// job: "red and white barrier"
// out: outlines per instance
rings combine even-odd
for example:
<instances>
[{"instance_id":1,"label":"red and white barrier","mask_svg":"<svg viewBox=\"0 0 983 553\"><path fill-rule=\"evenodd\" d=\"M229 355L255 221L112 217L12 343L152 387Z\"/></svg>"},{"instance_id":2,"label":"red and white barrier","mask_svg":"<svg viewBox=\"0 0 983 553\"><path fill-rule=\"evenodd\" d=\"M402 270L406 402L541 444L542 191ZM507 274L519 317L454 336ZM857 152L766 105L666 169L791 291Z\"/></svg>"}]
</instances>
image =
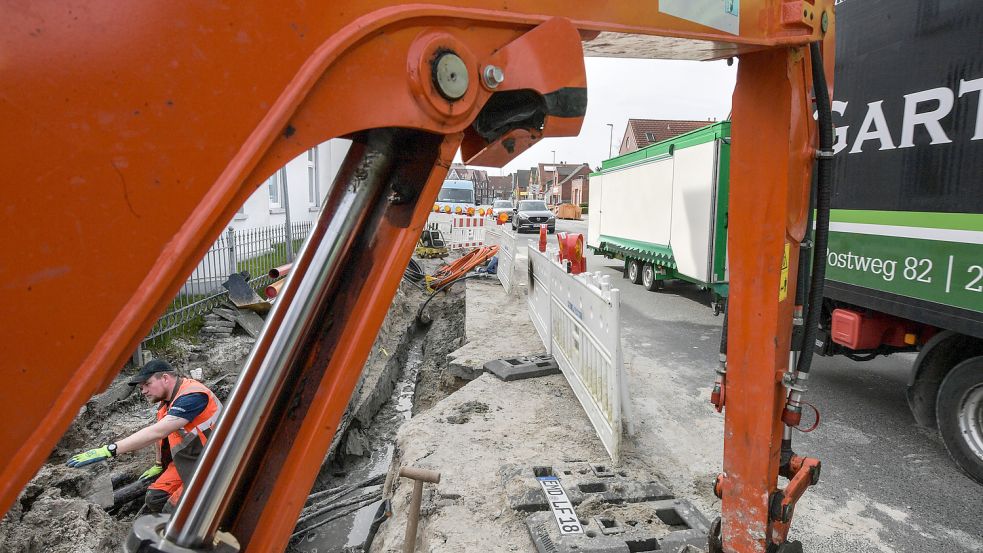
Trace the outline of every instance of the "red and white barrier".
<instances>
[{"instance_id":1,"label":"red and white barrier","mask_svg":"<svg viewBox=\"0 0 983 553\"><path fill-rule=\"evenodd\" d=\"M428 219L427 230L439 230L443 236L448 248L452 250L468 249L483 246L485 242L485 235L486 217L454 215L443 213L432 212Z\"/></svg>"}]
</instances>

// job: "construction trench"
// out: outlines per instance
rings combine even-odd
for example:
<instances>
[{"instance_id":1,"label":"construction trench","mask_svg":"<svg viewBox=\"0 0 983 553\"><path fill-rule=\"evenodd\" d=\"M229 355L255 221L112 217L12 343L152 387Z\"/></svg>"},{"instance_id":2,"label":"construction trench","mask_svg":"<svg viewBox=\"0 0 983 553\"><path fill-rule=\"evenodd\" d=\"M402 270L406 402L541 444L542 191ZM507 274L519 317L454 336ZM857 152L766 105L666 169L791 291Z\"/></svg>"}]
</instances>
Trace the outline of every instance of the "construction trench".
<instances>
[{"instance_id":1,"label":"construction trench","mask_svg":"<svg viewBox=\"0 0 983 553\"><path fill-rule=\"evenodd\" d=\"M435 320L428 328L414 323L417 308L426 297L419 284L404 280L382 325L356 391L313 488L310 506L300 517L291 551L342 550L348 541L368 538L355 515L363 512L352 507L377 506L380 486L393 460L395 431L417 410L424 410L461 384L443 377L447 354L464 343L464 286L457 286L433 299L426 309ZM96 395L85 405L42 467L0 523L0 552L88 552L119 551L134 519L140 513L147 484L137 480L155 461L152 447L79 469L64 466L71 455L130 434L152 423L155 410L126 382L136 370L128 366L102 394ZM228 397L255 338L229 322L227 327L208 321L200 340L174 339L164 350L152 352L154 356L167 360L180 374L201 380L223 401ZM380 485L364 488L350 484L378 481ZM216 311L234 310L234 306L222 305ZM224 332L207 332L211 328L221 328Z\"/></svg>"},{"instance_id":2,"label":"construction trench","mask_svg":"<svg viewBox=\"0 0 983 553\"><path fill-rule=\"evenodd\" d=\"M547 474L564 475L569 499L578 506L587 539L602 549L644 551L676 543L704 541L708 522L693 505L675 499L666 484L634 469L606 467L607 458L581 411L570 417L564 410L579 409L562 376L557 374L509 384L483 372L482 363L496 358L543 353L543 346L525 314L525 299L507 296L493 275L456 284L437 295L425 307L432 324L419 324L416 311L427 296L420 284L404 278L378 334L356 390L294 530L287 551L314 553L329 551L402 551L413 481L397 476L400 466L428 467L427 457L441 457L461 470L443 473L440 485L424 485L417 549L453 551L480 549L489 536L506 531L505 550L555 551L556 527L535 477ZM153 447L79 469L64 466L70 455L130 434L152 422L155 410L126 382L135 370L127 367L105 391L88 401L41 469L0 524L0 552L117 552L142 508L146 485L138 476L154 463ZM168 360L180 374L200 379L222 400L228 397L255 338L214 313L228 314L235 306L221 305L210 315L199 340L176 339L153 356ZM562 454L535 435L540 421L567 439ZM456 455L477 453L479 459L455 461ZM439 264L425 259L422 263L428 273ZM484 497L494 487L502 493ZM468 520L488 509L478 521ZM450 442L434 449L442 438Z\"/></svg>"},{"instance_id":3,"label":"construction trench","mask_svg":"<svg viewBox=\"0 0 983 553\"><path fill-rule=\"evenodd\" d=\"M506 382L482 370L486 360L541 353L544 347L529 318L524 295L509 296L495 279L473 278L435 297L426 310L434 322L428 327L415 324L416 311L426 296L415 284L404 281L377 336L356 393L293 532L287 551L317 553L336 551L402 552L415 481L397 476L400 466L440 472L440 483L423 483L416 550L446 553L466 551L622 551L704 551L708 525L721 509L709 483L717 473L722 455L722 421L708 401L709 387L694 396L680 379L678 363L692 362L687 351L665 360L650 359L626 341L626 366L638 415L636 435L627 435L620 465L613 465L564 376L557 374ZM129 367L103 392L90 400L0 524L0 552L118 552L143 503L141 489L133 490L134 480L155 461L150 448L78 470L63 465L71 455L130 433L150 423L154 410L125 383L134 370ZM797 512L797 535L816 544L819 553L849 550L895 552L883 538L886 526L861 510L867 499L851 492L848 510L837 507L840 490L819 488ZM227 397L254 340L237 328L231 335L180 342L156 353L185 374L198 376L222 398ZM558 476L584 532L578 536L562 536L536 477ZM696 329L709 345L719 338L719 327ZM960 551L979 551L980 541L965 535Z\"/></svg>"}]
</instances>

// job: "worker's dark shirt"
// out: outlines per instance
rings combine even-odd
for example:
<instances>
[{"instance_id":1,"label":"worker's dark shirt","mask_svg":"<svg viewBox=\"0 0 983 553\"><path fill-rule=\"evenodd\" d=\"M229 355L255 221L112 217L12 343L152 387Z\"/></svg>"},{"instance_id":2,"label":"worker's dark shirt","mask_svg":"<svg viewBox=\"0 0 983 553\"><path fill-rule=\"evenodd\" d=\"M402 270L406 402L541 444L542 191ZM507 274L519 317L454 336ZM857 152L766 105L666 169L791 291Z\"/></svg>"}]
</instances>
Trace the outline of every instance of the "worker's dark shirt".
<instances>
[{"instance_id":1,"label":"worker's dark shirt","mask_svg":"<svg viewBox=\"0 0 983 553\"><path fill-rule=\"evenodd\" d=\"M167 415L179 417L188 421L192 421L204 410L208 403L208 395L201 393L190 393L176 399L168 408Z\"/></svg>"}]
</instances>

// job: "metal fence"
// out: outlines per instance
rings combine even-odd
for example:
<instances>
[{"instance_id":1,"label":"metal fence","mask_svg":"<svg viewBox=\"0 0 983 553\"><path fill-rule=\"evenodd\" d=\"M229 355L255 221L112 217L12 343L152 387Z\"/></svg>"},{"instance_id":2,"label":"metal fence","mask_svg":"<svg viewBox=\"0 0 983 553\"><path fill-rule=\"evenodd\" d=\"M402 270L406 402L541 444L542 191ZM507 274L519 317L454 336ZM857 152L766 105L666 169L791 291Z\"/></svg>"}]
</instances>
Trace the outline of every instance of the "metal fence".
<instances>
[{"instance_id":1,"label":"metal fence","mask_svg":"<svg viewBox=\"0 0 983 553\"><path fill-rule=\"evenodd\" d=\"M286 225L280 225L238 230L230 228L213 245L206 253L171 304L159 319L143 343L148 344L184 327L227 298L227 291L222 285L232 273L247 271L250 285L259 292L272 281L267 274L270 269L292 261L301 244L313 228L314 221L291 223L291 238L289 246L286 237Z\"/></svg>"}]
</instances>

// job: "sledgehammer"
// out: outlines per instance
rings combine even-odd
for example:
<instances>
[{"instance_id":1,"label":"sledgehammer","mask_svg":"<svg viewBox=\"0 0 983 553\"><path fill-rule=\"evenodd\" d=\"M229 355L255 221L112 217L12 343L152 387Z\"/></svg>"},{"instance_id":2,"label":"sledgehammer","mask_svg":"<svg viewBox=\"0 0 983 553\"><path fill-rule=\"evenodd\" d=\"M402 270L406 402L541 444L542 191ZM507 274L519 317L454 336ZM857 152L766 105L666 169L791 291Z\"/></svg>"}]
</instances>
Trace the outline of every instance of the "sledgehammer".
<instances>
[{"instance_id":1,"label":"sledgehammer","mask_svg":"<svg viewBox=\"0 0 983 553\"><path fill-rule=\"evenodd\" d=\"M401 468L399 473L401 477L405 477L415 481L408 516L403 549L404 553L414 553L421 507L423 484L424 482L439 483L440 479L440 473L430 470L406 466Z\"/></svg>"}]
</instances>

